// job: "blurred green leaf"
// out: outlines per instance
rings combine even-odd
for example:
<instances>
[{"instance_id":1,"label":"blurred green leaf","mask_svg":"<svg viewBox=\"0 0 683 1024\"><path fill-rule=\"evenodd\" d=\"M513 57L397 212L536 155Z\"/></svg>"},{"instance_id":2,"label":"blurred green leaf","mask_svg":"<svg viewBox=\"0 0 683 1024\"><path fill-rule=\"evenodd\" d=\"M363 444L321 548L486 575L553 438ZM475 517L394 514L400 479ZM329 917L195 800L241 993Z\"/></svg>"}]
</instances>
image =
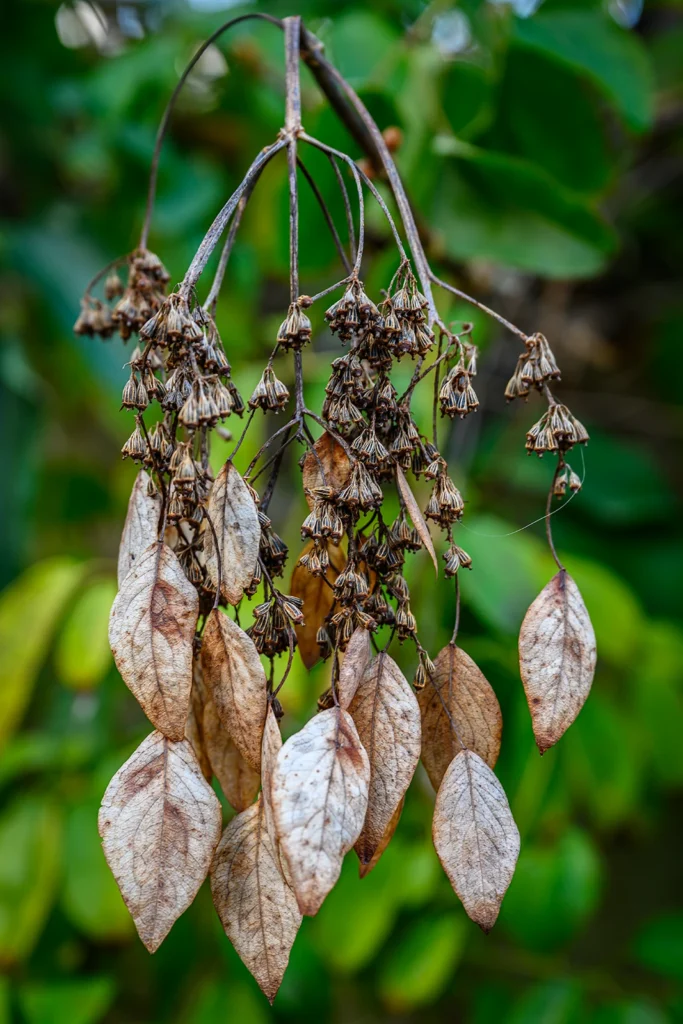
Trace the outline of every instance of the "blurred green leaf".
<instances>
[{"instance_id":1,"label":"blurred green leaf","mask_svg":"<svg viewBox=\"0 0 683 1024\"><path fill-rule=\"evenodd\" d=\"M655 972L683 982L683 913L670 913L649 921L640 931L635 940L634 947L635 956L640 964Z\"/></svg>"},{"instance_id":2,"label":"blurred green leaf","mask_svg":"<svg viewBox=\"0 0 683 1024\"><path fill-rule=\"evenodd\" d=\"M640 735L647 737L649 752L659 779L666 785L683 785L683 745L680 740L683 733L683 687L681 679L681 666L683 662L683 637L677 628L666 622L647 622L639 658L634 662L631 677L634 707L638 718Z\"/></svg>"},{"instance_id":3,"label":"blurred green leaf","mask_svg":"<svg viewBox=\"0 0 683 1024\"><path fill-rule=\"evenodd\" d=\"M376 15L371 9L351 11L340 15L329 22L324 35L325 42L329 47L331 57L342 74L356 89L368 84L370 78L379 74L382 64L390 55L399 37L394 25L389 21Z\"/></svg>"},{"instance_id":4,"label":"blurred green leaf","mask_svg":"<svg viewBox=\"0 0 683 1024\"><path fill-rule=\"evenodd\" d=\"M442 81L443 94L442 101L444 112L455 135L463 139L468 139L477 135L488 126L494 112L492 80L489 74L478 65L465 61L455 61L446 67Z\"/></svg>"},{"instance_id":5,"label":"blurred green leaf","mask_svg":"<svg viewBox=\"0 0 683 1024\"><path fill-rule=\"evenodd\" d=\"M101 681L112 662L108 639L108 623L111 607L116 595L116 582L112 579L101 579L93 582L82 591L70 609L57 643L55 654L56 669L62 682L74 689L91 689Z\"/></svg>"},{"instance_id":6,"label":"blurred green leaf","mask_svg":"<svg viewBox=\"0 0 683 1024\"><path fill-rule=\"evenodd\" d=\"M604 1005L596 1009L589 1018L591 1024L667 1024L671 1019L665 1012L659 1009L646 999L634 999L621 1001Z\"/></svg>"},{"instance_id":7,"label":"blurred green leaf","mask_svg":"<svg viewBox=\"0 0 683 1024\"><path fill-rule=\"evenodd\" d=\"M524 614L540 589L545 555L543 544L535 537L527 532L515 532L515 526L490 515L470 517L465 524L461 542L473 559L473 569L462 582L462 598L486 624L502 632L518 633Z\"/></svg>"},{"instance_id":8,"label":"blurred green leaf","mask_svg":"<svg viewBox=\"0 0 683 1024\"><path fill-rule=\"evenodd\" d=\"M115 941L129 938L136 933L134 925L105 859L97 829L98 804L88 800L71 808L66 817L64 843L64 874L61 902L62 907L69 920L79 929L96 941Z\"/></svg>"},{"instance_id":9,"label":"blurred green leaf","mask_svg":"<svg viewBox=\"0 0 683 1024\"><path fill-rule=\"evenodd\" d=\"M0 977L0 1024L12 1024L12 1017L10 1003L10 994L9 979L6 977Z\"/></svg>"},{"instance_id":10,"label":"blurred green leaf","mask_svg":"<svg viewBox=\"0 0 683 1024\"><path fill-rule=\"evenodd\" d=\"M621 668L631 664L633 656L643 639L644 627L643 615L637 599L626 583L603 565L572 556L567 561L567 568L577 584L588 610L595 632L599 659L603 658Z\"/></svg>"},{"instance_id":11,"label":"blurred green leaf","mask_svg":"<svg viewBox=\"0 0 683 1024\"><path fill-rule=\"evenodd\" d=\"M451 913L438 916L424 916L418 920L397 941L380 968L378 987L382 999L393 1013L404 1013L412 1008L434 1002L444 990L455 972L465 947L467 926L464 916Z\"/></svg>"},{"instance_id":12,"label":"blurred green leaf","mask_svg":"<svg viewBox=\"0 0 683 1024\"><path fill-rule=\"evenodd\" d=\"M582 192L597 192L606 186L614 170L607 142L606 127L590 87L573 69L548 58L541 53L513 47L509 52L504 76L500 86L501 113L506 129L522 156L533 161L566 187ZM566 103L566 96L572 96L572 103ZM561 108L564 116L557 117Z\"/></svg>"},{"instance_id":13,"label":"blurred green leaf","mask_svg":"<svg viewBox=\"0 0 683 1024\"><path fill-rule=\"evenodd\" d=\"M629 718L618 704L599 691L591 693L577 720L562 739L561 756L561 772L577 805L586 807L595 822L603 826L612 827L626 820L637 806L643 783L642 767L643 763L641 731Z\"/></svg>"},{"instance_id":14,"label":"blurred green leaf","mask_svg":"<svg viewBox=\"0 0 683 1024\"><path fill-rule=\"evenodd\" d=\"M581 987L575 982L558 980L534 986L518 1000L508 1019L508 1024L581 1024L585 1019L585 1009L583 1005Z\"/></svg>"},{"instance_id":15,"label":"blurred green leaf","mask_svg":"<svg viewBox=\"0 0 683 1024\"><path fill-rule=\"evenodd\" d=\"M11 964L23 960L31 951L40 934L55 898L62 855L62 828L61 817L55 805L48 796L28 795L13 802L0 818L0 964Z\"/></svg>"},{"instance_id":16,"label":"blurred green leaf","mask_svg":"<svg viewBox=\"0 0 683 1024\"><path fill-rule=\"evenodd\" d=\"M539 846L529 843L523 845L513 880L503 902L500 915L501 926L516 940L528 948L541 951L558 947L574 935L594 910L599 899L601 870L599 857L588 835L576 828L568 832L554 845Z\"/></svg>"},{"instance_id":17,"label":"blurred green leaf","mask_svg":"<svg viewBox=\"0 0 683 1024\"><path fill-rule=\"evenodd\" d=\"M115 985L112 979L107 977L85 977L77 980L49 983L33 983L22 986L19 991L20 1006L28 1024L97 1024L106 1014L113 1000L115 992Z\"/></svg>"},{"instance_id":18,"label":"blurred green leaf","mask_svg":"<svg viewBox=\"0 0 683 1024\"><path fill-rule=\"evenodd\" d=\"M198 993L193 993L191 999L178 1016L178 1024L220 1024L234 1021L240 1024L268 1024L271 1016L262 999L251 987L232 980L228 983L217 980L210 980L202 985Z\"/></svg>"},{"instance_id":19,"label":"blurred green leaf","mask_svg":"<svg viewBox=\"0 0 683 1024\"><path fill-rule=\"evenodd\" d=\"M533 18L515 20L514 39L518 45L539 50L584 72L605 92L630 128L642 132L649 126L653 115L653 99L652 76L647 58L640 42L634 34L619 28L603 11L567 9L541 12Z\"/></svg>"},{"instance_id":20,"label":"blurred green leaf","mask_svg":"<svg viewBox=\"0 0 683 1024\"><path fill-rule=\"evenodd\" d=\"M4 682L0 699L0 745L11 733L21 718L30 699L37 674L51 641L55 627L67 601L88 567L83 564L64 559L53 559L34 565L0 594L0 676Z\"/></svg>"}]
</instances>

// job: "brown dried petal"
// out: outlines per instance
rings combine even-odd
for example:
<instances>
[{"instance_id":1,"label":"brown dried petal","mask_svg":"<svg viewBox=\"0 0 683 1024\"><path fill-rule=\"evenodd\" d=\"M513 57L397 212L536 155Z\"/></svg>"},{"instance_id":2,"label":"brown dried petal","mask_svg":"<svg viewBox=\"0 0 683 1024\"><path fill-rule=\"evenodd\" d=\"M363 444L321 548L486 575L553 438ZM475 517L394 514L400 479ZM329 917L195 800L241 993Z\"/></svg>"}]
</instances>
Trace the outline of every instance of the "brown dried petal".
<instances>
[{"instance_id":1,"label":"brown dried petal","mask_svg":"<svg viewBox=\"0 0 683 1024\"><path fill-rule=\"evenodd\" d=\"M557 741L576 718L590 691L596 664L596 645L592 624L578 587L566 570L562 569L551 579L531 605L524 619L519 636L520 670L531 714L536 743L542 753Z\"/></svg>"},{"instance_id":2,"label":"brown dried petal","mask_svg":"<svg viewBox=\"0 0 683 1024\"><path fill-rule=\"evenodd\" d=\"M502 900L512 878L520 848L520 838L503 789L494 773L476 753L463 749L452 761L443 779L437 795L433 823L433 840L440 861L467 914L487 933L496 921Z\"/></svg>"},{"instance_id":3,"label":"brown dried petal","mask_svg":"<svg viewBox=\"0 0 683 1024\"><path fill-rule=\"evenodd\" d=\"M126 576L112 608L109 625L109 641L119 671L152 724L171 739L182 740L189 711L192 680L192 647L198 615L198 594L187 579L174 552L165 544L155 541L142 553Z\"/></svg>"},{"instance_id":4,"label":"brown dried petal","mask_svg":"<svg viewBox=\"0 0 683 1024\"><path fill-rule=\"evenodd\" d=\"M502 718L499 704L494 691L476 664L463 649L449 644L439 654L434 662L435 672L432 679L428 673L425 687L417 695L422 718L422 760L433 787L437 790L450 763L462 748L460 739L466 747L479 755L493 769L501 746Z\"/></svg>"},{"instance_id":5,"label":"brown dried petal","mask_svg":"<svg viewBox=\"0 0 683 1024\"><path fill-rule=\"evenodd\" d=\"M410 517L424 546L429 553L434 565L435 571L438 577L438 564L436 554L429 530L422 513L405 476L400 466L396 465L395 470L398 489Z\"/></svg>"},{"instance_id":6,"label":"brown dried petal","mask_svg":"<svg viewBox=\"0 0 683 1024\"><path fill-rule=\"evenodd\" d=\"M157 539L162 506L161 497L158 493L151 498L148 493L149 475L141 469L135 480L129 501L127 513L120 544L118 558L118 583L119 589L133 564L150 544Z\"/></svg>"},{"instance_id":7,"label":"brown dried petal","mask_svg":"<svg viewBox=\"0 0 683 1024\"><path fill-rule=\"evenodd\" d=\"M314 451L308 451L303 462L303 483L309 507L313 509L314 501L311 493L317 488L325 486L336 492L340 491L348 482L351 470L350 460L339 443L326 431L314 444Z\"/></svg>"},{"instance_id":8,"label":"brown dried petal","mask_svg":"<svg viewBox=\"0 0 683 1024\"><path fill-rule=\"evenodd\" d=\"M221 562L221 593L230 604L237 604L253 578L257 565L261 532L259 524L257 508L246 484L232 463L228 461L224 465L211 488L206 513L210 519L216 534ZM208 523L203 534L207 572L214 586L218 586L219 567L214 532Z\"/></svg>"},{"instance_id":9,"label":"brown dried petal","mask_svg":"<svg viewBox=\"0 0 683 1024\"><path fill-rule=\"evenodd\" d=\"M257 650L249 636L232 620L215 608L209 615L202 639L202 666L207 690L225 727L240 753L254 770L260 770L261 744L267 707L267 681Z\"/></svg>"},{"instance_id":10,"label":"brown dried petal","mask_svg":"<svg viewBox=\"0 0 683 1024\"><path fill-rule=\"evenodd\" d=\"M389 655L382 653L369 662L349 709L370 762L370 779L367 816L355 848L361 863L366 864L370 862L382 840L391 820L411 781L420 757L420 710L414 692L397 665Z\"/></svg>"},{"instance_id":11,"label":"brown dried petal","mask_svg":"<svg viewBox=\"0 0 683 1024\"><path fill-rule=\"evenodd\" d=\"M326 576L313 576L305 566L297 564L293 570L290 588L291 595L302 600L304 623L295 627L299 652L306 668L310 669L320 660L321 652L317 640L318 629L322 626L334 603L334 591L325 579L332 585L346 563L346 558L341 548L329 542L330 564L326 571ZM311 552L315 546L314 541L309 541L302 550L299 558Z\"/></svg>"},{"instance_id":12,"label":"brown dried petal","mask_svg":"<svg viewBox=\"0 0 683 1024\"><path fill-rule=\"evenodd\" d=\"M221 830L221 810L219 801L205 778L188 741L173 742L156 731L147 737L113 778L104 795L98 821L104 852L142 941L151 953L157 949L176 920L191 903L208 872Z\"/></svg>"},{"instance_id":13,"label":"brown dried petal","mask_svg":"<svg viewBox=\"0 0 683 1024\"><path fill-rule=\"evenodd\" d=\"M272 780L272 795L274 818L282 854L286 862L300 909L304 914L315 915L339 876L344 855L352 848L361 832L367 808L370 767L368 757L360 742L355 725L349 714L338 707L317 714L302 730L290 737L280 750Z\"/></svg>"}]
</instances>

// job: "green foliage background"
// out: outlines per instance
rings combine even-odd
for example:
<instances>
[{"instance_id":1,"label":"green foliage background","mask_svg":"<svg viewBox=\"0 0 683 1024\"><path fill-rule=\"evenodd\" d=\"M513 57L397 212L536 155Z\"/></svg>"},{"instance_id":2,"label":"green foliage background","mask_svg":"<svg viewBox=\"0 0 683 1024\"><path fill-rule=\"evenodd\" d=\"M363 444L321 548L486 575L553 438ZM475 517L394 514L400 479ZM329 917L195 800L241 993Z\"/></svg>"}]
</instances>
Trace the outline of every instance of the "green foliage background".
<instances>
[{"instance_id":1,"label":"green foliage background","mask_svg":"<svg viewBox=\"0 0 683 1024\"><path fill-rule=\"evenodd\" d=\"M474 571L463 580L463 642L496 687L506 720L499 771L523 838L519 866L495 930L487 939L467 920L436 861L428 831L434 795L420 770L396 836L376 870L360 883L352 854L318 918L304 921L280 995L271 1011L222 934L206 886L153 959L140 945L101 855L95 813L107 781L150 728L112 666L105 626L114 588L114 557L134 470L117 455L131 421L117 410L126 356L122 345L73 338L70 330L85 282L104 262L136 244L156 123L182 65L202 38L230 14L160 1L122 7L121 26L148 19L144 38L115 39L107 51L62 45L52 3L22 0L3 9L0 243L3 590L0 602L0 1021L30 1024L429 1021L530 1024L654 1024L683 1020L683 714L680 499L682 263L683 9L672 0L649 1L636 28L623 28L599 3L547 0L527 19L500 3L399 0L301 0L298 9L383 126L399 125L405 137L397 158L425 225L435 266L528 329L546 332L566 372L559 391L591 431L584 492L554 519L555 539L589 606L598 638L599 667L590 701L566 737L541 760L535 750L516 664L516 636L524 610L552 572L539 525L511 534L541 514L552 467L523 453L524 431L539 414L539 403L506 408L501 391L517 356L517 341L476 316L476 336L482 347L481 412L453 429L447 449L455 477L469 502L461 541L474 557ZM194 75L165 147L152 243L178 280L211 219L259 147L282 125L281 36L273 27L248 24L221 43L228 73ZM266 172L247 215L218 312L237 384L249 396L286 305L286 204L282 163ZM435 587L423 554L410 571L423 640L434 655L451 632L452 590ZM339 276L317 209L302 187L302 283L311 293ZM294 672L284 692L287 731L304 721L325 684L321 667ZM306 76L304 93L306 129L358 155ZM293 462L290 478L271 507L278 529L295 548L303 511ZM366 278L372 294L387 283L394 262L382 222L372 215ZM320 403L335 341L321 328L305 361L309 403ZM321 161L306 157L336 215L342 212ZM470 43L449 57L443 50L465 29ZM470 310L444 302L445 317L471 318ZM269 428L272 421L258 421L251 451ZM296 9L272 2L262 7L282 16ZM623 20L637 4L613 7ZM430 395L418 409L428 421Z\"/></svg>"}]
</instances>

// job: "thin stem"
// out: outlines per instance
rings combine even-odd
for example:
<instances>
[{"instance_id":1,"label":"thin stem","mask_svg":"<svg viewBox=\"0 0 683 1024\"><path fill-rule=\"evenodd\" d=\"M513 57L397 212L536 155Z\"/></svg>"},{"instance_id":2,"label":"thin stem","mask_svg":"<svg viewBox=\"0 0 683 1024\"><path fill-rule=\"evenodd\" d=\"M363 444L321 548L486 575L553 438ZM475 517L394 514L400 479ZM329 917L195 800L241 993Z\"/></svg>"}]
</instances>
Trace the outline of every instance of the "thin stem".
<instances>
[{"instance_id":1,"label":"thin stem","mask_svg":"<svg viewBox=\"0 0 683 1024\"><path fill-rule=\"evenodd\" d=\"M247 469L243 475L245 479L249 477L262 454L267 450L276 438L284 432L289 430L295 425L300 423L299 417L295 416L269 437L259 449L251 461Z\"/></svg>"},{"instance_id":2,"label":"thin stem","mask_svg":"<svg viewBox=\"0 0 683 1024\"><path fill-rule=\"evenodd\" d=\"M455 646L460 624L460 610L461 606L460 599L460 589L459 576L456 572L455 579L455 616L454 627L450 642L450 646Z\"/></svg>"},{"instance_id":3,"label":"thin stem","mask_svg":"<svg viewBox=\"0 0 683 1024\"><path fill-rule=\"evenodd\" d=\"M351 273L351 264L342 243L330 212L320 191L311 175L299 157L297 157L297 166L304 176L310 187L320 207L331 234L341 261L348 275Z\"/></svg>"},{"instance_id":4,"label":"thin stem","mask_svg":"<svg viewBox=\"0 0 683 1024\"><path fill-rule=\"evenodd\" d=\"M278 451L272 460L273 464L273 468L265 490L261 499L260 506L261 510L266 514L273 494L284 456L287 447L290 442L295 439L296 435L291 435L291 427L290 432L286 434L284 439Z\"/></svg>"},{"instance_id":5,"label":"thin stem","mask_svg":"<svg viewBox=\"0 0 683 1024\"><path fill-rule=\"evenodd\" d=\"M290 303L295 303L299 296L299 226L297 164L297 137L301 130L301 101L299 67L300 37L301 20L299 16L284 18L285 46L285 72L286 94L285 129L287 140L287 156L289 195L290 286ZM302 352L297 348L294 353L296 418L300 420L304 407Z\"/></svg>"},{"instance_id":6,"label":"thin stem","mask_svg":"<svg viewBox=\"0 0 683 1024\"><path fill-rule=\"evenodd\" d=\"M301 131L299 136L301 140L330 155L337 156L349 165L353 173L358 195L359 209L359 237L353 273L359 274L363 255L365 228L364 201L360 170L351 158Z\"/></svg>"},{"instance_id":7,"label":"thin stem","mask_svg":"<svg viewBox=\"0 0 683 1024\"><path fill-rule=\"evenodd\" d=\"M215 527L211 518L205 510L205 517L209 525L211 531L217 559L217 572L218 576L216 592L211 610L217 609L220 599L222 582L222 562L221 551Z\"/></svg>"},{"instance_id":8,"label":"thin stem","mask_svg":"<svg viewBox=\"0 0 683 1024\"><path fill-rule=\"evenodd\" d=\"M200 245L186 273L180 288L182 297L188 300L202 273L225 228L243 195L252 188L265 165L281 150L287 145L287 139L282 137L260 152L250 166L243 180L228 201L216 216Z\"/></svg>"},{"instance_id":9,"label":"thin stem","mask_svg":"<svg viewBox=\"0 0 683 1024\"><path fill-rule=\"evenodd\" d=\"M204 309L214 317L221 287L243 214L257 180L257 176L242 196L235 209L226 240L223 247L218 266L211 287L204 304Z\"/></svg>"},{"instance_id":10,"label":"thin stem","mask_svg":"<svg viewBox=\"0 0 683 1024\"><path fill-rule=\"evenodd\" d=\"M102 269L97 272L87 285L83 295L84 300L90 298L90 293L93 287L107 274L114 269L128 262L131 254L120 256L106 264Z\"/></svg>"},{"instance_id":11,"label":"thin stem","mask_svg":"<svg viewBox=\"0 0 683 1024\"><path fill-rule=\"evenodd\" d=\"M353 216L350 200L347 188L336 158L328 153L328 158L335 173L339 186L344 204L351 255L353 262L356 258L356 240Z\"/></svg>"},{"instance_id":12,"label":"thin stem","mask_svg":"<svg viewBox=\"0 0 683 1024\"><path fill-rule=\"evenodd\" d=\"M252 409L248 417L247 421L235 446L229 456L228 461L232 462L235 456L239 450L244 440L255 415L256 409Z\"/></svg>"},{"instance_id":13,"label":"thin stem","mask_svg":"<svg viewBox=\"0 0 683 1024\"><path fill-rule=\"evenodd\" d=\"M552 535L551 520L551 509L554 490L558 475L564 467L564 457L560 456L554 472L546 503L545 521L546 535L549 547L553 557L560 571L564 571L564 567L558 556L554 543Z\"/></svg>"},{"instance_id":14,"label":"thin stem","mask_svg":"<svg viewBox=\"0 0 683 1024\"><path fill-rule=\"evenodd\" d=\"M321 291L310 297L310 302L312 304L334 291L336 291L344 285L349 283L352 278L351 277L347 277L329 286Z\"/></svg>"},{"instance_id":15,"label":"thin stem","mask_svg":"<svg viewBox=\"0 0 683 1024\"><path fill-rule=\"evenodd\" d=\"M447 282L442 280L430 270L429 272L431 281L438 286L448 291L484 312L496 320L513 333L525 341L527 340L527 335L512 323L490 308Z\"/></svg>"},{"instance_id":16,"label":"thin stem","mask_svg":"<svg viewBox=\"0 0 683 1024\"><path fill-rule=\"evenodd\" d=\"M170 97L165 109L158 129L151 163L146 206L139 244L139 248L144 249L147 245L156 194L159 164L162 146L177 99L189 75L208 48L227 30L244 21L254 19L264 20L281 27L281 21L266 13L254 12L233 18L223 24L205 40L183 71Z\"/></svg>"}]
</instances>

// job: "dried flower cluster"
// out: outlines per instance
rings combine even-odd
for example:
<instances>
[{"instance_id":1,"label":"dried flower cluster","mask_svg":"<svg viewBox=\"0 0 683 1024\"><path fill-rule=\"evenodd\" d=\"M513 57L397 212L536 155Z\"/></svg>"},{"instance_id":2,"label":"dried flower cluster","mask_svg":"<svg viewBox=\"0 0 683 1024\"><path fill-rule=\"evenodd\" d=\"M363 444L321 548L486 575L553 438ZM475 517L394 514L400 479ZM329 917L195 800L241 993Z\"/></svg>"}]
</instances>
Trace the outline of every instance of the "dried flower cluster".
<instances>
[{"instance_id":1,"label":"dried flower cluster","mask_svg":"<svg viewBox=\"0 0 683 1024\"><path fill-rule=\"evenodd\" d=\"M505 795L493 771L501 743L502 717L494 691L470 657L456 644L457 618L451 642L432 660L420 641L405 570L407 556L424 548L439 571L428 520L443 534L445 571L459 591L459 569L473 566L455 533L466 506L433 434L426 437L410 411L414 390L433 373L435 405L444 418L462 418L476 410L476 351L466 326L454 333L439 318L431 291L437 281L427 264L399 178L377 128L351 89L316 50L315 69L333 76L379 146L410 245L411 262L380 193L348 156L306 135L300 123L298 61L312 46L297 17L284 20L287 66L287 115L278 140L259 154L238 189L215 219L179 287L166 296L169 274L146 245L148 218L137 250L127 258L128 281L107 268L103 301L87 292L75 330L88 335L138 337L121 403L135 418L122 455L141 466L132 491L119 557L119 592L111 612L110 641L119 671L155 729L115 776L105 794L99 818L104 850L144 943L154 952L209 873L216 907L227 934L271 1001L276 994L303 914L315 914L339 876L344 855L355 847L363 877L375 866L398 824L404 797L420 758L437 793L432 833L439 858L467 912L486 932L492 927L515 867L520 839ZM246 406L235 386L214 316L216 300L245 204L265 163L284 149L290 174L291 302L275 339L275 348ZM595 667L595 639L579 591L558 560L558 572L529 609L520 636L521 673L540 751L557 742L586 699ZM298 276L298 151L301 142L324 150L347 193L340 165L349 168L359 196L359 234L349 231L349 253L338 243L347 277L317 296L300 295ZM549 390L560 374L546 338L514 329L526 346L505 394L510 399L541 391L549 408L527 434L528 451L557 454L550 499L580 488L580 480L565 462L566 452L589 439L583 427ZM294 562L289 593L279 585L289 553L267 513L286 449L293 441L303 445L302 483L309 510L300 528L304 547ZM361 279L364 197L368 192L381 205L398 245L397 270L382 296L368 297ZM279 697L297 651L308 668L322 658L330 664L330 683L313 718L283 744L278 723L284 713ZM303 387L303 351L325 323L345 348L333 362L321 413L306 408ZM289 416L258 451L243 476L232 461L258 409ZM225 419L248 411L247 425L233 453L214 480L209 461L211 433ZM219 269L204 306L195 296L206 261L229 226ZM411 644L417 658L412 686L387 652L393 639ZM276 352L293 354L295 394L274 375ZM391 379L395 364L407 358L415 365L408 388L400 395ZM215 777L236 813L222 833L221 806L209 782ZM255 599L246 631L221 608L245 605ZM431 491L422 509L406 474L429 482ZM271 471L260 496L250 482L257 466ZM400 512L391 521L383 515L386 496L395 494ZM315 304L335 289L339 296L322 315Z\"/></svg>"}]
</instances>

